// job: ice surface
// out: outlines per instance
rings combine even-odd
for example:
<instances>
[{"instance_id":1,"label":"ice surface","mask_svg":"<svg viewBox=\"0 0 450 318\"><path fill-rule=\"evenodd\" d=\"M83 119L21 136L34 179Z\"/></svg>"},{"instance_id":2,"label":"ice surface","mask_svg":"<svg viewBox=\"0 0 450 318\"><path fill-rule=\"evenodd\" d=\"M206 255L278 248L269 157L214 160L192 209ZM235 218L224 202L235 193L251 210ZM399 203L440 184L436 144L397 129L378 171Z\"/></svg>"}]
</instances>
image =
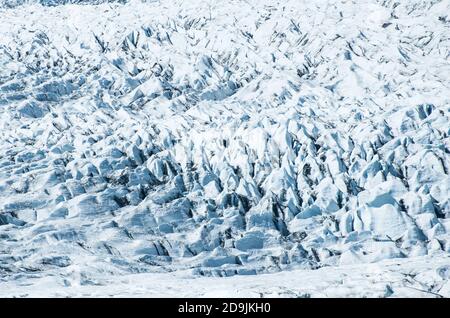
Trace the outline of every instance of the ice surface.
<instances>
[{"instance_id":1,"label":"ice surface","mask_svg":"<svg viewBox=\"0 0 450 318\"><path fill-rule=\"evenodd\" d=\"M2 0L0 8L0 282L11 291L8 295L22 295L29 280L43 287L55 284L88 286L102 284L106 274L132 283L140 275L185 275L192 276L233 276L233 282L249 274L270 274L254 278L259 284L290 275L276 272L293 270L300 275L365 270L367 264L400 264L387 270L394 275L409 262L430 262L416 271L434 271L448 260L450 249L450 38L450 0L376 1L299 1L229 1L40 1ZM438 293L437 285L449 294L448 275L441 276L440 283L426 292ZM385 286L371 296L391 296L397 289ZM363 296L366 291L356 288L350 295ZM316 295L349 295L338 291Z\"/></svg>"},{"instance_id":2,"label":"ice surface","mask_svg":"<svg viewBox=\"0 0 450 318\"><path fill-rule=\"evenodd\" d=\"M396 258L362 266L358 264L335 267L324 267L317 270L294 270L268 274L254 275L250 272L241 271L241 275L230 277L199 277L180 271L169 273L144 273L115 276L100 273L93 277L86 274L81 274L72 266L72 271L63 277L56 275L39 276L31 279L26 276L19 277L16 281L0 282L0 297L165 297L210 297L214 298L235 297L246 297L253 298L268 297L301 298L334 297L410 297L421 298L450 297L449 272L450 274L449 257L427 257L411 258L406 263ZM62 268L55 268L52 272L59 272Z\"/></svg>"}]
</instances>

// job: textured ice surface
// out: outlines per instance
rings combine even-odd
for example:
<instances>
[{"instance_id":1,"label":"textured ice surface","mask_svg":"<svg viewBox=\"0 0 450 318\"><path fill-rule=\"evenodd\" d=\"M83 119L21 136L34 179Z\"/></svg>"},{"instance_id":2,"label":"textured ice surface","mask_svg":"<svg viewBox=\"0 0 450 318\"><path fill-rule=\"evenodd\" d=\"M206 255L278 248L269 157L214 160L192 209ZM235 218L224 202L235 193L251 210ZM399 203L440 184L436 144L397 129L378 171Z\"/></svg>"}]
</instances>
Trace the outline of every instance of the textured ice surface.
<instances>
[{"instance_id":1,"label":"textured ice surface","mask_svg":"<svg viewBox=\"0 0 450 318\"><path fill-rule=\"evenodd\" d=\"M450 297L450 259L448 255L444 257L428 256L417 258L411 258L406 263L396 258L366 265L346 265L338 267L324 267L317 270L296 270L250 276L216 277L194 277L186 272L126 274L119 276L111 276L107 274L99 274L90 280L74 271L64 276L56 275L37 276L31 279L26 276L19 277L16 281L0 282L0 297L173 297L177 298L192 297L210 297L214 298L231 297L249 297L253 298L266 297L302 298L317 297L429 297Z\"/></svg>"},{"instance_id":2,"label":"textured ice surface","mask_svg":"<svg viewBox=\"0 0 450 318\"><path fill-rule=\"evenodd\" d=\"M300 275L318 275L308 270L349 271L392 259L407 266L409 258L431 262L425 270L438 270L438 262L447 262L450 249L450 18L450 0L366 1L256 1L181 1L177 0L76 5L65 2L2 1L0 18L0 283L9 286L55 277L68 286L94 286L105 276L129 277L130 273L188 271L189 275L224 276L259 274L293 269ZM360 289L354 295L364 295Z\"/></svg>"}]
</instances>

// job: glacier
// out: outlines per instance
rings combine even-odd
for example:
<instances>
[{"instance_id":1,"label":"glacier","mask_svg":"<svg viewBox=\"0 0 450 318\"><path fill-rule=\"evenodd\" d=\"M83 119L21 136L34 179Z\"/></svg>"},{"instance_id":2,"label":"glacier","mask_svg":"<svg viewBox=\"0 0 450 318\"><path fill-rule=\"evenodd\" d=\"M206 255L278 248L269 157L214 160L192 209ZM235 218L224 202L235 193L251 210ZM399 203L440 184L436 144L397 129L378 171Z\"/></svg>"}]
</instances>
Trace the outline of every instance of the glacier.
<instances>
[{"instance_id":1,"label":"glacier","mask_svg":"<svg viewBox=\"0 0 450 318\"><path fill-rule=\"evenodd\" d=\"M450 0L366 0L356 1L320 0L130 1L0 0L0 296L80 296L125 295L212 296L349 296L356 297L423 296L450 297ZM185 284L183 290L175 289L176 282Z\"/></svg>"}]
</instances>

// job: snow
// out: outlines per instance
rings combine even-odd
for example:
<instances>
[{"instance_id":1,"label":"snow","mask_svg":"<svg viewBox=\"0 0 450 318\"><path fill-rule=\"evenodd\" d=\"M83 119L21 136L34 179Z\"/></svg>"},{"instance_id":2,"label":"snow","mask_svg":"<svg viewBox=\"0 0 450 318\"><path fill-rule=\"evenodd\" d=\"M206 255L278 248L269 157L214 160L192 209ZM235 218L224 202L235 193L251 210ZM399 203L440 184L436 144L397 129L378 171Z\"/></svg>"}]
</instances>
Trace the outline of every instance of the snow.
<instances>
[{"instance_id":1,"label":"snow","mask_svg":"<svg viewBox=\"0 0 450 318\"><path fill-rule=\"evenodd\" d=\"M445 274L450 250L450 79L449 0L378 1L226 0L181 1L65 1L4 0L0 2L0 288L2 295L97 296L102 295L167 296L309 296L448 296L450 278ZM409 286L402 275L416 266ZM193 286L184 290L173 287L181 280Z\"/></svg>"}]
</instances>

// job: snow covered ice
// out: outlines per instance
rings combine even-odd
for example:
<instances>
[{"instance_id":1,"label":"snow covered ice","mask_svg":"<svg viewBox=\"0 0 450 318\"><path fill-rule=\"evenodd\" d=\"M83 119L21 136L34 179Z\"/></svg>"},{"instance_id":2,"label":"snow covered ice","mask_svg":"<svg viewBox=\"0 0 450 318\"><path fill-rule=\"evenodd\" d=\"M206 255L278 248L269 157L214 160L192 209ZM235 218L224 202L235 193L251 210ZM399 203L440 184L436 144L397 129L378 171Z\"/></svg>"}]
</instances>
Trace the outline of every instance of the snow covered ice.
<instances>
[{"instance_id":1,"label":"snow covered ice","mask_svg":"<svg viewBox=\"0 0 450 318\"><path fill-rule=\"evenodd\" d=\"M264 0L138 1L0 0L0 296L217 296L272 297L333 296L372 297L415 296L450 297L450 0L353 0Z\"/></svg>"}]
</instances>

